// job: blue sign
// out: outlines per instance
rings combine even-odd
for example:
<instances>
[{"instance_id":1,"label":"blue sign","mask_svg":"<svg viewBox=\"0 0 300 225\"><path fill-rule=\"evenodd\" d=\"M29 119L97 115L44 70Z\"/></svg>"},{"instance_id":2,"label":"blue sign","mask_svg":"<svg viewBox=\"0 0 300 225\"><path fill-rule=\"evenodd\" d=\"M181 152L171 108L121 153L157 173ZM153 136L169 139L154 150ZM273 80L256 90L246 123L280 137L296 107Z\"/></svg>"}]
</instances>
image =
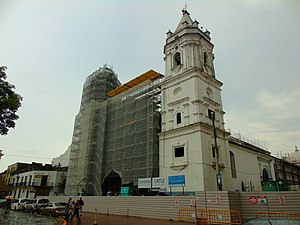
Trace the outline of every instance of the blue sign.
<instances>
[{"instance_id":1,"label":"blue sign","mask_svg":"<svg viewBox=\"0 0 300 225\"><path fill-rule=\"evenodd\" d=\"M177 175L175 176L168 176L168 186L174 187L177 186L185 186L185 175Z\"/></svg>"}]
</instances>

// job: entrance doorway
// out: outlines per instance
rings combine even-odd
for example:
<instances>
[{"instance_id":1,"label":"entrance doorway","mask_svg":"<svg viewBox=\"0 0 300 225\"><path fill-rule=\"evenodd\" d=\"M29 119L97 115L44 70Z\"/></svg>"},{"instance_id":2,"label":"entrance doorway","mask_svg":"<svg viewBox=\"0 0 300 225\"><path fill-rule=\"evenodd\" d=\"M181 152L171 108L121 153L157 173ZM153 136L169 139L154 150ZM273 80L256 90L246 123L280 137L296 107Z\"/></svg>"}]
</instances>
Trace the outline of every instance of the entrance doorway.
<instances>
[{"instance_id":1,"label":"entrance doorway","mask_svg":"<svg viewBox=\"0 0 300 225\"><path fill-rule=\"evenodd\" d=\"M119 174L113 170L105 177L104 181L101 186L103 196L108 195L119 195L120 193L120 191L122 180Z\"/></svg>"}]
</instances>

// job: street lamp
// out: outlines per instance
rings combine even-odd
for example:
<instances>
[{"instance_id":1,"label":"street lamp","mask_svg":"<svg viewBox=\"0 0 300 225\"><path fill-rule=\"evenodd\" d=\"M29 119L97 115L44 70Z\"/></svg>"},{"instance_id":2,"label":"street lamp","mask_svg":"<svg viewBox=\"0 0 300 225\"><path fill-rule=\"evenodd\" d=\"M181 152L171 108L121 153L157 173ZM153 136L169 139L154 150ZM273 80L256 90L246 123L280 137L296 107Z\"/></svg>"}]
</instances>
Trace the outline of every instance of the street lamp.
<instances>
[{"instance_id":1,"label":"street lamp","mask_svg":"<svg viewBox=\"0 0 300 225\"><path fill-rule=\"evenodd\" d=\"M219 162L219 151L217 143L217 134L215 126L215 112L212 110L208 109L209 120L210 118L212 121L213 130L214 136L214 148L216 160L216 172L217 186L219 191L222 191L222 178L220 173Z\"/></svg>"}]
</instances>

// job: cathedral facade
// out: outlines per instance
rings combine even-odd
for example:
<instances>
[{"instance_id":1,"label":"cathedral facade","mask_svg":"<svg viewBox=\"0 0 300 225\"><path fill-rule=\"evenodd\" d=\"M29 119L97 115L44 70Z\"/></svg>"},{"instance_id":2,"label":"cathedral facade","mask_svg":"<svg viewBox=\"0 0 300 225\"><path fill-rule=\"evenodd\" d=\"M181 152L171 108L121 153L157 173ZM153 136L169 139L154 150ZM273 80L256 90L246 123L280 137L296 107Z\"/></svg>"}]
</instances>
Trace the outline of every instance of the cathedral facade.
<instances>
[{"instance_id":1,"label":"cathedral facade","mask_svg":"<svg viewBox=\"0 0 300 225\"><path fill-rule=\"evenodd\" d=\"M65 194L75 194L81 192L92 195L104 195L110 191L117 194L123 185L131 186L137 190L139 179L161 178L166 180L164 191L180 192L184 188L186 192L227 190L242 191L264 191L263 182L276 182L287 178L276 170L278 161L270 152L233 136L225 130L224 115L221 92L222 82L218 80L215 73L213 47L209 31L200 29L196 20L192 20L187 10L182 10L182 17L174 32L168 31L164 48L165 76L151 70L122 85L119 81L115 72L106 65L89 76L84 85L81 106L75 121ZM291 183L300 184L300 166L292 166L293 175L289 178ZM170 184L177 178L183 179Z\"/></svg>"}]
</instances>

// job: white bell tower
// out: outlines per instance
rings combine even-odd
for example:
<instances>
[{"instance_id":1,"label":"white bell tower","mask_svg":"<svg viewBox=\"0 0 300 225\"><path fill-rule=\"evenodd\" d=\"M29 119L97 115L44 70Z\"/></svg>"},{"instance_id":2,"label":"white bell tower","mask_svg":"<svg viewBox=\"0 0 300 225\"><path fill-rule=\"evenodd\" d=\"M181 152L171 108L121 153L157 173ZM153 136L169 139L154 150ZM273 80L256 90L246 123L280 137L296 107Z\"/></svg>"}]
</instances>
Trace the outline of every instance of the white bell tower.
<instances>
[{"instance_id":1,"label":"white bell tower","mask_svg":"<svg viewBox=\"0 0 300 225\"><path fill-rule=\"evenodd\" d=\"M174 33L170 31L167 34L166 43L164 47L165 61L165 80L162 85L162 131L160 134L160 176L165 177L173 175L185 175L185 191L220 190L227 185L225 177L231 172L226 170L226 165L228 161L228 155L226 152L228 145L227 139L229 134L224 130L224 112L222 107L221 90L222 83L216 79L213 62L214 58L213 49L214 45L210 41L210 32L199 29L197 20L193 21L185 8L182 17ZM172 191L181 191L181 188L176 188Z\"/></svg>"}]
</instances>

